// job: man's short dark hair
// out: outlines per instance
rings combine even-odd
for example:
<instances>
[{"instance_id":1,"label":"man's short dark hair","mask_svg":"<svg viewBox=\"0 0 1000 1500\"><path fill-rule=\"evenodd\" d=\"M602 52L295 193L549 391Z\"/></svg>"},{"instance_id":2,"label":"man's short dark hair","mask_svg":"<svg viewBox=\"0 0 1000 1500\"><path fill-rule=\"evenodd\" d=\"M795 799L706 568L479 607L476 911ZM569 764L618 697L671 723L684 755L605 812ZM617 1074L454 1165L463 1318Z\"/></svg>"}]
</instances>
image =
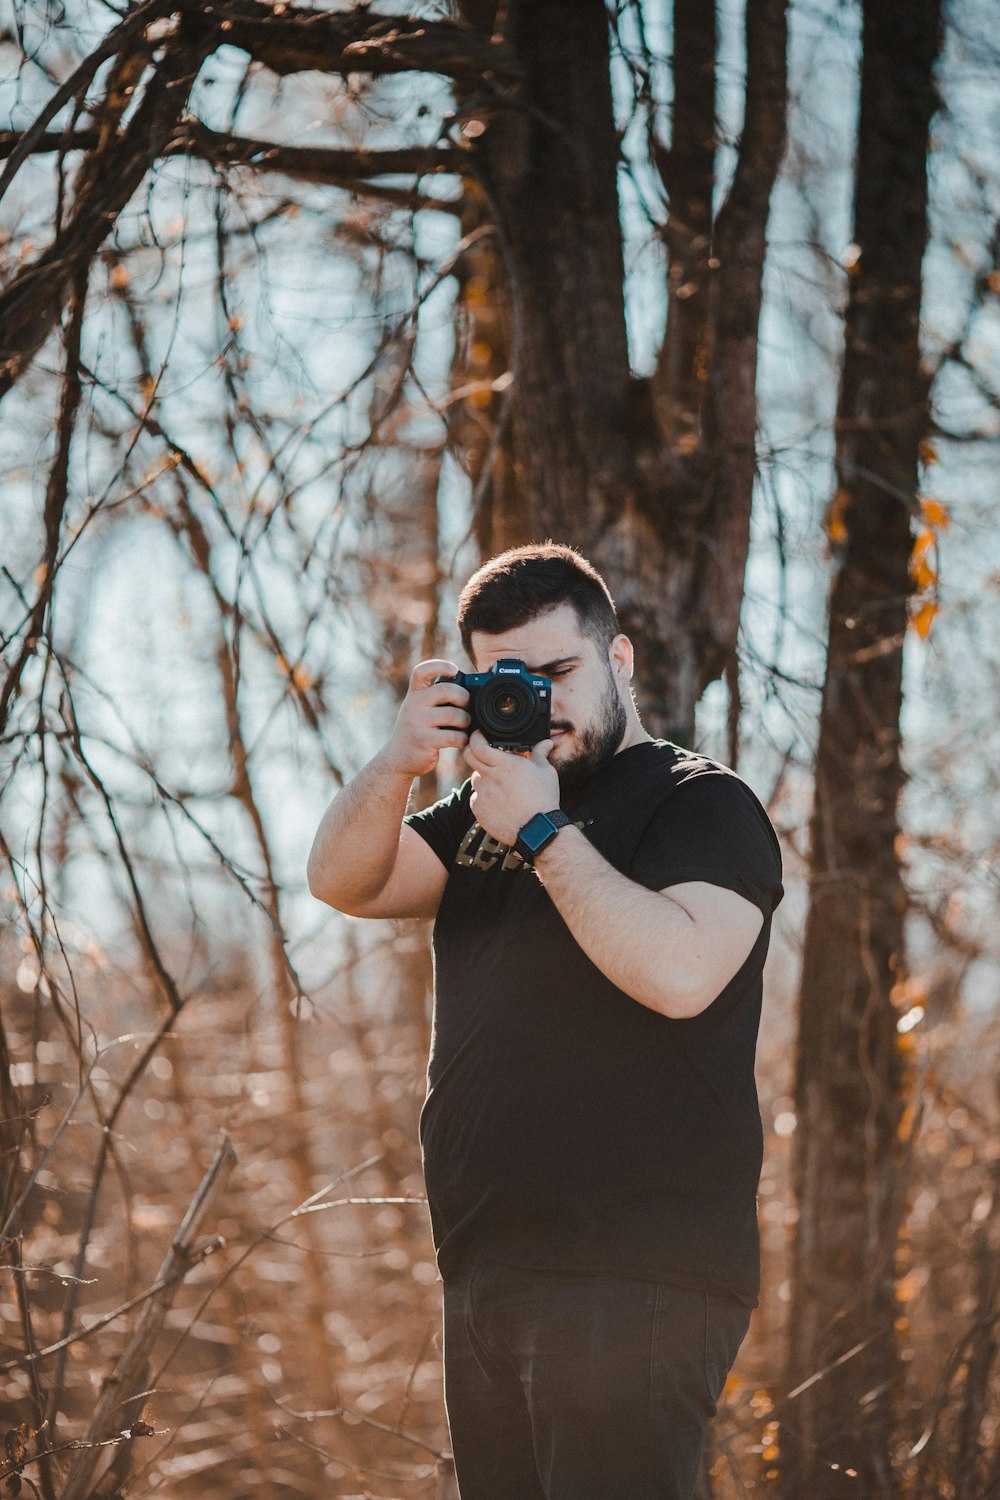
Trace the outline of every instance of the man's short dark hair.
<instances>
[{"instance_id":1,"label":"man's short dark hair","mask_svg":"<svg viewBox=\"0 0 1000 1500\"><path fill-rule=\"evenodd\" d=\"M552 609L568 603L573 607L581 630L605 650L620 629L613 599L603 579L594 567L572 547L549 541L510 549L484 563L467 582L458 601L457 621L464 649L472 660L471 637L474 632L496 635L519 626Z\"/></svg>"}]
</instances>

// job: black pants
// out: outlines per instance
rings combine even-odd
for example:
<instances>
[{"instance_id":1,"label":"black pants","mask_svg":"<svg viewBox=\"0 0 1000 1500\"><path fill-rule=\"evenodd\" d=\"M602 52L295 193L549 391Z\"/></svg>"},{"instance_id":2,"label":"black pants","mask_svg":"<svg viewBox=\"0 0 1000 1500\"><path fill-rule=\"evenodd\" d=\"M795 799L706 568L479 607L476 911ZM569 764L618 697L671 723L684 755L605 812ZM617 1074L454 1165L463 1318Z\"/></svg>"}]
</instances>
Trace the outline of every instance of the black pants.
<instances>
[{"instance_id":1,"label":"black pants","mask_svg":"<svg viewBox=\"0 0 1000 1500\"><path fill-rule=\"evenodd\" d=\"M456 1470L462 1500L691 1500L709 1420L747 1328L750 1310L730 1296L641 1281L528 1270L483 1259L466 1275L445 1285L445 1390Z\"/></svg>"}]
</instances>

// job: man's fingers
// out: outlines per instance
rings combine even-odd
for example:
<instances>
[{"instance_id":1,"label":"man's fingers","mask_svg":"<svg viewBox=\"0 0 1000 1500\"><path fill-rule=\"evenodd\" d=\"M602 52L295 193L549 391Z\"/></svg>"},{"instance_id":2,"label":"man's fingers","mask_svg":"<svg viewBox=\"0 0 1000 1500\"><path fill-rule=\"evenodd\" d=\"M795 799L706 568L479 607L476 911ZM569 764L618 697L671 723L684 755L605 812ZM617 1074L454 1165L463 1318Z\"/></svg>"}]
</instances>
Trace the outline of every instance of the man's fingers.
<instances>
[{"instance_id":1,"label":"man's fingers","mask_svg":"<svg viewBox=\"0 0 1000 1500\"><path fill-rule=\"evenodd\" d=\"M482 772L491 770L506 759L506 753L492 748L480 731L476 730L469 738L464 753L464 759L472 771Z\"/></svg>"},{"instance_id":2,"label":"man's fingers","mask_svg":"<svg viewBox=\"0 0 1000 1500\"><path fill-rule=\"evenodd\" d=\"M539 765L547 763L548 756L554 744L553 739L546 739L537 743L532 747L531 758Z\"/></svg>"},{"instance_id":3,"label":"man's fingers","mask_svg":"<svg viewBox=\"0 0 1000 1500\"><path fill-rule=\"evenodd\" d=\"M442 731L437 738L436 749L448 749L465 750L467 739L465 734L459 731Z\"/></svg>"},{"instance_id":4,"label":"man's fingers","mask_svg":"<svg viewBox=\"0 0 1000 1500\"><path fill-rule=\"evenodd\" d=\"M417 691L427 695L427 701L435 705L450 704L463 709L468 702L469 696L468 690L456 683L450 682L441 682Z\"/></svg>"},{"instance_id":5,"label":"man's fingers","mask_svg":"<svg viewBox=\"0 0 1000 1500\"><path fill-rule=\"evenodd\" d=\"M416 665L411 672L410 685L411 690L418 690L433 684L436 678L441 677L450 678L455 676L459 670L456 664L446 659L430 659Z\"/></svg>"},{"instance_id":6,"label":"man's fingers","mask_svg":"<svg viewBox=\"0 0 1000 1500\"><path fill-rule=\"evenodd\" d=\"M445 704L439 704L434 706L433 720L436 728L451 728L466 729L471 721L469 715L462 707Z\"/></svg>"},{"instance_id":7,"label":"man's fingers","mask_svg":"<svg viewBox=\"0 0 1000 1500\"><path fill-rule=\"evenodd\" d=\"M469 746L478 759L487 765L493 765L502 764L507 752L491 745L481 731L477 729L470 735Z\"/></svg>"}]
</instances>

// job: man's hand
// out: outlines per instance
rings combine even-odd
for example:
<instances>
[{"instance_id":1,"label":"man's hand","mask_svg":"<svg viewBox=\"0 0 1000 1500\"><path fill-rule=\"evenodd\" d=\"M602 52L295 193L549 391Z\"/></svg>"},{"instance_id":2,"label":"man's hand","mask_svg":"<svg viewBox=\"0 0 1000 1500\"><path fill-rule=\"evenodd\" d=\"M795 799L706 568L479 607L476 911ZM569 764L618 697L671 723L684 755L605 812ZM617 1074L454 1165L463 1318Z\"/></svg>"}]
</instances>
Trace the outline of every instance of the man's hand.
<instances>
[{"instance_id":1,"label":"man's hand","mask_svg":"<svg viewBox=\"0 0 1000 1500\"><path fill-rule=\"evenodd\" d=\"M471 720L465 707L470 696L465 688L454 682L435 682L436 678L453 676L459 670L452 661L432 659L420 663L413 669L407 694L400 708L393 732L380 757L381 762L389 769L410 777L425 775L435 771L440 751L446 748L462 749L467 743L467 730Z\"/></svg>"},{"instance_id":2,"label":"man's hand","mask_svg":"<svg viewBox=\"0 0 1000 1500\"><path fill-rule=\"evenodd\" d=\"M464 757L473 774L471 809L477 821L490 836L506 846L512 846L521 828L537 813L553 811L559 804L559 775L547 758L553 746L553 740L544 740L533 747L529 757L492 747L478 729L469 739Z\"/></svg>"}]
</instances>

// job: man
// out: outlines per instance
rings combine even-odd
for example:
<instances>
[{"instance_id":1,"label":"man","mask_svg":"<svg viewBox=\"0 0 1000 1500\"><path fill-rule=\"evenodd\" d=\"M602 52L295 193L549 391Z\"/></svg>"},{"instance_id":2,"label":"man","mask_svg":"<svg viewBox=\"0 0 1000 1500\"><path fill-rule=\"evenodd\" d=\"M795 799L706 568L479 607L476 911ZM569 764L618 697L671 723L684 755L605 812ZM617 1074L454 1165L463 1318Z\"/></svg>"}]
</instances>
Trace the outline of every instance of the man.
<instances>
[{"instance_id":1,"label":"man","mask_svg":"<svg viewBox=\"0 0 1000 1500\"><path fill-rule=\"evenodd\" d=\"M507 552L479 569L461 594L458 617L463 644L479 672L508 657L551 680L552 735L523 757L493 747L471 724L453 662L418 664L389 742L330 805L308 863L311 892L344 912L363 917L435 917L435 1021L421 1136L433 1230L444 1287L446 1401L461 1500L690 1500L709 1420L747 1327L759 1286L755 1199L762 1145L753 1064L771 912L782 896L780 858L774 832L751 790L728 769L645 733L631 695L632 651L602 579L573 549L549 543ZM424 813L405 813L413 778L433 771L444 748L462 748L472 779Z\"/></svg>"}]
</instances>

